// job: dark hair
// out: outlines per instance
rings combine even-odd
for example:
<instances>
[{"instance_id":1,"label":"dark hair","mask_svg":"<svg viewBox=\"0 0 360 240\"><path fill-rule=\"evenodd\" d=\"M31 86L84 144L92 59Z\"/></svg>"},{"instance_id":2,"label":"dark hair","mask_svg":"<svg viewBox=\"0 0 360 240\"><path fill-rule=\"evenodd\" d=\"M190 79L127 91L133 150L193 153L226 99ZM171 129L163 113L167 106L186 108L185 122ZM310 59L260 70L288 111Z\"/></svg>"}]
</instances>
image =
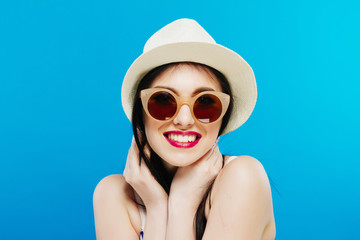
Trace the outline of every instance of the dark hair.
<instances>
[{"instance_id":1,"label":"dark hair","mask_svg":"<svg viewBox=\"0 0 360 240\"><path fill-rule=\"evenodd\" d=\"M132 126L135 140L140 152L141 157L154 177L164 189L169 194L171 184L173 176L168 172L159 156L150 148L150 159L144 153L144 148L147 143L147 138L145 132L145 128L143 120L143 111L140 95L140 91L149 87L155 78L161 74L170 67L179 65L184 63L204 70L210 74L213 74L217 79L221 86L223 92L230 95L230 103L227 111L222 120L222 123L219 131L219 135L221 134L229 121L233 106L232 96L230 86L227 80L223 74L217 70L204 64L189 62L179 62L175 63L170 63L155 68L146 74L139 83L134 99L134 103L132 115ZM205 207L207 198L211 192L213 182L211 183L202 200L197 210L194 220L196 228L196 239L200 240L204 233L207 221L205 217ZM209 199L209 205L211 208L210 197ZM139 159L139 164L141 164L141 159Z\"/></svg>"}]
</instances>

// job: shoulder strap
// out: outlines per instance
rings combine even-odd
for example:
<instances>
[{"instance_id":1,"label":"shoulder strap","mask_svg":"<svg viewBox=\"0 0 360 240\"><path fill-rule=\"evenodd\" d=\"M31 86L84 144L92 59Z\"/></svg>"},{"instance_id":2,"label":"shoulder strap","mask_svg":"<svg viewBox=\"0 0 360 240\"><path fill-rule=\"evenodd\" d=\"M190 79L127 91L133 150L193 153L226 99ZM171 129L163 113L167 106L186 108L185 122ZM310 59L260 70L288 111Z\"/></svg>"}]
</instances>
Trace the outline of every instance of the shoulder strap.
<instances>
[{"instance_id":1,"label":"shoulder strap","mask_svg":"<svg viewBox=\"0 0 360 240\"><path fill-rule=\"evenodd\" d=\"M146 218L146 210L143 204L142 200L136 192L134 189L134 193L138 207L140 213L141 223L142 223L141 226L141 231L143 232L144 230Z\"/></svg>"},{"instance_id":2,"label":"shoulder strap","mask_svg":"<svg viewBox=\"0 0 360 240\"><path fill-rule=\"evenodd\" d=\"M228 157L228 158L225 162L224 167L226 165L236 158L238 157L236 156L232 156Z\"/></svg>"}]
</instances>

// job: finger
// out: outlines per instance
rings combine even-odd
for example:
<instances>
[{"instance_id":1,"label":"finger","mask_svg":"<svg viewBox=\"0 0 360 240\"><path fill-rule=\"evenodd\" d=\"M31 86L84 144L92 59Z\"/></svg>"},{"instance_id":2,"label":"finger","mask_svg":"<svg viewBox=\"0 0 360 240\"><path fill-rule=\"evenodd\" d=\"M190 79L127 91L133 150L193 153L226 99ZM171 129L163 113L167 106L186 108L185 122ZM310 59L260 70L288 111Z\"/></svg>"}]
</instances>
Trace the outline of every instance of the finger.
<instances>
[{"instance_id":1,"label":"finger","mask_svg":"<svg viewBox=\"0 0 360 240\"><path fill-rule=\"evenodd\" d=\"M219 166L221 167L222 165L223 157L218 147L214 150L217 152L213 154L216 154L216 160L214 162L214 166Z\"/></svg>"},{"instance_id":2,"label":"finger","mask_svg":"<svg viewBox=\"0 0 360 240\"><path fill-rule=\"evenodd\" d=\"M209 162L212 163L213 163L214 166L218 158L219 154L218 146L216 145L213 149L211 154L209 158Z\"/></svg>"},{"instance_id":3,"label":"finger","mask_svg":"<svg viewBox=\"0 0 360 240\"><path fill-rule=\"evenodd\" d=\"M139 149L135 140L134 136L133 135L132 141L131 148L132 146L135 153L136 154L138 155L139 153Z\"/></svg>"},{"instance_id":4,"label":"finger","mask_svg":"<svg viewBox=\"0 0 360 240\"><path fill-rule=\"evenodd\" d=\"M211 161L214 160L214 156L217 152L218 150L218 146L216 142L212 147L209 152L209 154L207 158L207 161Z\"/></svg>"},{"instance_id":5,"label":"finger","mask_svg":"<svg viewBox=\"0 0 360 240\"><path fill-rule=\"evenodd\" d=\"M129 149L126 163L126 167L127 167L131 168L133 160L134 152L134 148L133 144L134 142L133 139Z\"/></svg>"},{"instance_id":6,"label":"finger","mask_svg":"<svg viewBox=\"0 0 360 240\"><path fill-rule=\"evenodd\" d=\"M215 151L214 151L217 147L218 149L218 144L217 144L219 140L219 136L215 141L209 152L209 157L208 155L207 160L211 159Z\"/></svg>"},{"instance_id":7,"label":"finger","mask_svg":"<svg viewBox=\"0 0 360 240\"><path fill-rule=\"evenodd\" d=\"M126 162L123 174L125 174L125 171L130 168L130 166L131 152L132 144L129 149L128 154L126 161Z\"/></svg>"},{"instance_id":8,"label":"finger","mask_svg":"<svg viewBox=\"0 0 360 240\"><path fill-rule=\"evenodd\" d=\"M219 166L223 166L221 165L223 156L222 155L220 151L218 146L216 146L213 151L213 152L209 161L209 163L216 167Z\"/></svg>"},{"instance_id":9,"label":"finger","mask_svg":"<svg viewBox=\"0 0 360 240\"><path fill-rule=\"evenodd\" d=\"M140 166L138 166L139 171L138 173L140 177L141 175L143 179L155 179L147 165L146 165L144 161Z\"/></svg>"},{"instance_id":10,"label":"finger","mask_svg":"<svg viewBox=\"0 0 360 240\"><path fill-rule=\"evenodd\" d=\"M122 174L124 175L122 176L126 176L128 167L128 164L126 163L125 167Z\"/></svg>"},{"instance_id":11,"label":"finger","mask_svg":"<svg viewBox=\"0 0 360 240\"><path fill-rule=\"evenodd\" d=\"M213 146L202 158L205 160L203 161L209 161L211 158L214 151L214 150Z\"/></svg>"},{"instance_id":12,"label":"finger","mask_svg":"<svg viewBox=\"0 0 360 240\"><path fill-rule=\"evenodd\" d=\"M220 137L218 137L215 141L213 147L212 146L213 149L218 146L218 142Z\"/></svg>"},{"instance_id":13,"label":"finger","mask_svg":"<svg viewBox=\"0 0 360 240\"><path fill-rule=\"evenodd\" d=\"M133 136L131 147L130 145L130 148L128 154L127 163L129 168L132 169L136 169L139 164L139 151L136 143Z\"/></svg>"},{"instance_id":14,"label":"finger","mask_svg":"<svg viewBox=\"0 0 360 240\"><path fill-rule=\"evenodd\" d=\"M140 174L144 174L151 175L151 173L149 169L145 163L146 162L142 162L142 164L140 164L140 167L138 163L139 168ZM143 152L145 156L149 159L151 154L150 148L148 144L146 144L143 149ZM140 152L137 146L136 145L137 153L138 158L141 158L142 161L144 159L140 156L139 152Z\"/></svg>"}]
</instances>

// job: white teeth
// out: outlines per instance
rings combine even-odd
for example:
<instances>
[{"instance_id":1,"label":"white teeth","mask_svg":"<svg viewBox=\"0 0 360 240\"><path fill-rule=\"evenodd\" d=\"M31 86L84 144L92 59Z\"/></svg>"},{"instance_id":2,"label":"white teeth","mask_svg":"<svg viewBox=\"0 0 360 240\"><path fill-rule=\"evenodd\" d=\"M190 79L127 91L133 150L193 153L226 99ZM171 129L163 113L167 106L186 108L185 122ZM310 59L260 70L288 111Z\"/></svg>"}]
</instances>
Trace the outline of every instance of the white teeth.
<instances>
[{"instance_id":1,"label":"white teeth","mask_svg":"<svg viewBox=\"0 0 360 240\"><path fill-rule=\"evenodd\" d=\"M196 135L177 135L172 133L167 135L168 138L174 141L185 143L190 142L194 142L196 139Z\"/></svg>"}]
</instances>

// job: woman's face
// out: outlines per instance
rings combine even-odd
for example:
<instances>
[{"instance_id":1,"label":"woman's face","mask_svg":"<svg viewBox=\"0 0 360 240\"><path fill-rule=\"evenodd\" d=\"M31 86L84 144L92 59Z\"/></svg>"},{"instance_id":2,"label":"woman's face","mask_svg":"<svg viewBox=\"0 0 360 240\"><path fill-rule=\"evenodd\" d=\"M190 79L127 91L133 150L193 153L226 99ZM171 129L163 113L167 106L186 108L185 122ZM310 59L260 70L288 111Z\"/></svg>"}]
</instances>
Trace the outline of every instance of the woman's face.
<instances>
[{"instance_id":1,"label":"woman's face","mask_svg":"<svg viewBox=\"0 0 360 240\"><path fill-rule=\"evenodd\" d=\"M178 113L171 121L165 122L155 120L143 112L145 126L145 130L148 142L151 148L165 161L164 164L170 169L173 167L180 167L190 165L207 153L213 145L218 135L221 124L221 120L209 124L205 124L195 120L188 105L183 104ZM210 72L200 67L189 64L179 64L168 68L163 73L156 77L149 88L166 88L171 90L179 96L191 97L202 91L222 91L220 84L214 75ZM195 134L201 137L194 146L189 147L175 141L180 135L192 138Z\"/></svg>"}]
</instances>

